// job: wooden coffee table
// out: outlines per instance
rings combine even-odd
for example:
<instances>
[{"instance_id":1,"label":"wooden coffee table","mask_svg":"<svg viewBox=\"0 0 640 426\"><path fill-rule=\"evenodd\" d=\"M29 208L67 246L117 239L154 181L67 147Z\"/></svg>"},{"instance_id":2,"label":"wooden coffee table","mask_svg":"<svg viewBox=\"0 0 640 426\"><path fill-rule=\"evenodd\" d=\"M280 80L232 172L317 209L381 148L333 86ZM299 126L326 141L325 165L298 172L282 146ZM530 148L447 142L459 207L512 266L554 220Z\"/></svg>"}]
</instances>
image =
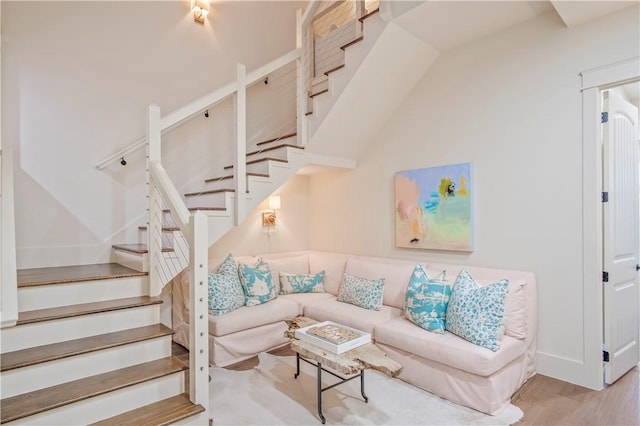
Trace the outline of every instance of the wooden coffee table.
<instances>
[{"instance_id":1,"label":"wooden coffee table","mask_svg":"<svg viewBox=\"0 0 640 426\"><path fill-rule=\"evenodd\" d=\"M391 377L397 376L402 369L401 365L392 360L373 343L369 343L340 354L333 353L311 343L295 339L295 330L301 328L315 324L318 322L305 316L285 319L289 329L285 332L285 336L291 339L291 348L296 354L296 371L294 378L298 377L300 373L300 360L309 363L317 368L317 404L318 414L322 424L326 424L322 411L322 392L328 390L353 379L360 378L361 394L366 404L369 400L365 393L364 376L365 369L377 370ZM323 388L321 379L323 371L341 380L336 383ZM352 376L350 377L340 376L337 372ZM327 371L323 366L332 369Z\"/></svg>"}]
</instances>

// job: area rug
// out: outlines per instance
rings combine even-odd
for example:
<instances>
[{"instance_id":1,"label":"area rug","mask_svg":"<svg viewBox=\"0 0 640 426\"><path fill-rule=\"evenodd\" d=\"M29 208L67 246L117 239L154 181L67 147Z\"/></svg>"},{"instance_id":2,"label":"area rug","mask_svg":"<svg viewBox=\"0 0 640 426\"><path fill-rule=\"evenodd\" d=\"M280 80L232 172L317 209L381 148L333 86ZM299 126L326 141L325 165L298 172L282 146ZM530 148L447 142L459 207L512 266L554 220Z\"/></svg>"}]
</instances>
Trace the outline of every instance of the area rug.
<instances>
[{"instance_id":1,"label":"area rug","mask_svg":"<svg viewBox=\"0 0 640 426\"><path fill-rule=\"evenodd\" d=\"M210 368L210 405L214 425L321 425L317 415L315 367L301 362L301 375L295 380L295 356L278 356L262 353L259 356L259 365L252 369L244 371L236 371L215 367ZM359 380L355 379L323 393L323 412L327 425L511 425L524 416L518 407L511 405L497 416L490 416L447 401L397 379L392 379L379 372L367 370L365 374L365 392L370 400L366 404L361 397ZM323 374L324 387L338 381L328 374Z\"/></svg>"}]
</instances>

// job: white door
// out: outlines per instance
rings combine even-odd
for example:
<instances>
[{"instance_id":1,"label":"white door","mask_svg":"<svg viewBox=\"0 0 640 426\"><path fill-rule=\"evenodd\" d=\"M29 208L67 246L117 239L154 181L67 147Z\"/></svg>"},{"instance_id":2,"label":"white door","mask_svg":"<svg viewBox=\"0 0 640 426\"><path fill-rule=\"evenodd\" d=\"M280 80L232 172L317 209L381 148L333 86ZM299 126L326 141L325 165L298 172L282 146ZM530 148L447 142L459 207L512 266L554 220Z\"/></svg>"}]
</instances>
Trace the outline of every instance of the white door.
<instances>
[{"instance_id":1,"label":"white door","mask_svg":"<svg viewBox=\"0 0 640 426\"><path fill-rule=\"evenodd\" d=\"M638 109L626 101L619 95L611 90L603 93L603 109L608 115L608 121L603 124L603 189L608 195L608 202L603 202L603 263L605 272L603 276L604 300L604 349L608 354L609 361L605 363L605 383L611 384L640 362L639 337L640 298L638 290L638 273L635 269L639 262L638 255L638 224L639 220L638 199Z\"/></svg>"}]
</instances>

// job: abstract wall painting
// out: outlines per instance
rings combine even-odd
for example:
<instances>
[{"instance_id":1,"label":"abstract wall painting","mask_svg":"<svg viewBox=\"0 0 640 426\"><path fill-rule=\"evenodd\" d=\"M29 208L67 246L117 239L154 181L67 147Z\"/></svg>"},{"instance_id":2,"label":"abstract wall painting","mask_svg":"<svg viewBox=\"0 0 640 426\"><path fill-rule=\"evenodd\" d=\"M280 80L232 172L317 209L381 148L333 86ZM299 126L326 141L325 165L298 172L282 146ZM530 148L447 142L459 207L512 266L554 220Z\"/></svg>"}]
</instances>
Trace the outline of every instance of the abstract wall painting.
<instances>
[{"instance_id":1,"label":"abstract wall painting","mask_svg":"<svg viewBox=\"0 0 640 426\"><path fill-rule=\"evenodd\" d=\"M431 249L469 252L473 251L472 181L471 170L471 163L456 164L396 172L395 177L395 206L396 246L403 248Z\"/></svg>"}]
</instances>

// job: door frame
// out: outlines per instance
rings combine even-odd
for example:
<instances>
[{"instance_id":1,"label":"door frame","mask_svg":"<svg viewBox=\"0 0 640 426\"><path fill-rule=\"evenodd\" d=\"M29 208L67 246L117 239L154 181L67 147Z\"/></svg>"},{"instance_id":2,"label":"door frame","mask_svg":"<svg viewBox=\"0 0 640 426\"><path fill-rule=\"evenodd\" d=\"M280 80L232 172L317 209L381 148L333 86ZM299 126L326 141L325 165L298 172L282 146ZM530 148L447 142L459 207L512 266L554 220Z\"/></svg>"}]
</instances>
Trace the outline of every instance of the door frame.
<instances>
[{"instance_id":1,"label":"door frame","mask_svg":"<svg viewBox=\"0 0 640 426\"><path fill-rule=\"evenodd\" d=\"M603 388L604 367L602 359L603 331L603 300L602 283L603 259L603 222L601 194L602 190L602 132L600 116L602 109L601 92L605 89L640 80L640 57L581 72L582 110L582 212L583 254L583 316L584 368L581 382L587 387L598 390Z\"/></svg>"}]
</instances>

